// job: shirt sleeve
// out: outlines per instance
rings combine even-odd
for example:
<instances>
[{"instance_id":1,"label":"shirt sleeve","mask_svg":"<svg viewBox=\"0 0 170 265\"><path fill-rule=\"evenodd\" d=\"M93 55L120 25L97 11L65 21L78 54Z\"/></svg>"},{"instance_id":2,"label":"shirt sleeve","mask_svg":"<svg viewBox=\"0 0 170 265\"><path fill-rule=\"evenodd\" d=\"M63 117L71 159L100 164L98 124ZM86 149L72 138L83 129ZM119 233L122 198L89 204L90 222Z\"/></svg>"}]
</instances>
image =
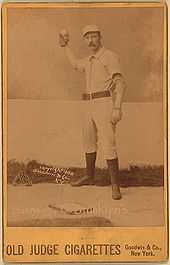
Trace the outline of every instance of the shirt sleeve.
<instances>
[{"instance_id":1,"label":"shirt sleeve","mask_svg":"<svg viewBox=\"0 0 170 265\"><path fill-rule=\"evenodd\" d=\"M108 52L105 62L105 65L108 73L111 77L115 74L117 73L121 73L120 60L117 54L110 52Z\"/></svg>"},{"instance_id":2,"label":"shirt sleeve","mask_svg":"<svg viewBox=\"0 0 170 265\"><path fill-rule=\"evenodd\" d=\"M85 60L83 59L77 59L79 60L75 60L74 69L80 71L80 72L84 72L85 70Z\"/></svg>"},{"instance_id":3,"label":"shirt sleeve","mask_svg":"<svg viewBox=\"0 0 170 265\"><path fill-rule=\"evenodd\" d=\"M75 70L78 70L82 72L85 70L85 59L77 59L74 55L74 54L70 48L66 46L65 48L66 54L71 64Z\"/></svg>"}]
</instances>

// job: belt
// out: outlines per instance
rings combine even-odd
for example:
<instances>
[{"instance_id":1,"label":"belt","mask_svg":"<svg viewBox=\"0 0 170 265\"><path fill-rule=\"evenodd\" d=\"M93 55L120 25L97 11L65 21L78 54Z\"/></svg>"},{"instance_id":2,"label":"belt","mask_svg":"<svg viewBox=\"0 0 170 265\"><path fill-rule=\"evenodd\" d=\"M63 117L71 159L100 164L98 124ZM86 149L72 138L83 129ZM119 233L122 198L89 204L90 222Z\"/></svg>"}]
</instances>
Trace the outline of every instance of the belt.
<instances>
[{"instance_id":1,"label":"belt","mask_svg":"<svg viewBox=\"0 0 170 265\"><path fill-rule=\"evenodd\" d=\"M85 93L82 95L82 99L85 100L89 100L98 98L109 97L111 96L111 94L109 90L103 90L105 91L101 91L92 93Z\"/></svg>"}]
</instances>

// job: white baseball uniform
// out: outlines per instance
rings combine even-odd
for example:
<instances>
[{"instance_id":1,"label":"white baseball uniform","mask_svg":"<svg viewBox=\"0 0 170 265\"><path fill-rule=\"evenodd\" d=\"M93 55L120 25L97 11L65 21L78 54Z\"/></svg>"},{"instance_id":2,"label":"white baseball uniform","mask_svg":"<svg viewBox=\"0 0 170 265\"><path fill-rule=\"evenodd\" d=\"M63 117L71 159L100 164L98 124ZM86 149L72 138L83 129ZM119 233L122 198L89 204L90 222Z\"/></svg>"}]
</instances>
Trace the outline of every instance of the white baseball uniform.
<instances>
[{"instance_id":1,"label":"white baseball uniform","mask_svg":"<svg viewBox=\"0 0 170 265\"><path fill-rule=\"evenodd\" d=\"M103 151L104 159L114 159L117 157L115 136L115 132L116 126L112 122L112 116L114 104L114 100L110 97L104 97L84 101L85 106L83 114L83 134L85 151L86 153L97 152L97 144L100 143ZM86 78L86 93L91 93L108 90L109 85L111 81L113 74L117 73L121 73L119 58L116 54L109 50L102 47L96 54L80 60L75 60L72 64L75 69L85 72Z\"/></svg>"}]
</instances>

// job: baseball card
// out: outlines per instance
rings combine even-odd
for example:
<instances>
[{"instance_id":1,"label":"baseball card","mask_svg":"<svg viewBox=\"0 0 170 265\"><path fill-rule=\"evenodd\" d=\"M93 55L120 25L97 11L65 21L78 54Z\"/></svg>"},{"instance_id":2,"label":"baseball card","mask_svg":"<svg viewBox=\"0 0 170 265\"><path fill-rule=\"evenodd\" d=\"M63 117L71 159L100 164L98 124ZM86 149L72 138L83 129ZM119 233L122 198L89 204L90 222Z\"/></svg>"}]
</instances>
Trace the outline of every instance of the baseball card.
<instances>
[{"instance_id":1,"label":"baseball card","mask_svg":"<svg viewBox=\"0 0 170 265\"><path fill-rule=\"evenodd\" d=\"M75 263L164 262L168 260L168 206L167 111L167 7L165 2L80 2L13 2L2 3L2 63L3 165L3 262L16 262L21 263L35 262Z\"/></svg>"}]
</instances>

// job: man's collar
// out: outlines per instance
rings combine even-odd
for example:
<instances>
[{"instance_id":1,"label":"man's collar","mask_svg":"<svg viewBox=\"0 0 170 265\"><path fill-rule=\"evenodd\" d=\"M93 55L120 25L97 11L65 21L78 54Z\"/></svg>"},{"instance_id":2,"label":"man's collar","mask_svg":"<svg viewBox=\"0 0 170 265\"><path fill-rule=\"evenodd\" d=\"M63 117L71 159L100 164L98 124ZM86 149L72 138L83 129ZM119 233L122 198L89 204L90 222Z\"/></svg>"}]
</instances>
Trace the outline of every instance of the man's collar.
<instances>
[{"instance_id":1,"label":"man's collar","mask_svg":"<svg viewBox=\"0 0 170 265\"><path fill-rule=\"evenodd\" d=\"M103 46L97 51L99 52L95 53L97 54L91 55L87 58L90 60L92 58L97 58L97 59L104 53L105 49Z\"/></svg>"}]
</instances>

